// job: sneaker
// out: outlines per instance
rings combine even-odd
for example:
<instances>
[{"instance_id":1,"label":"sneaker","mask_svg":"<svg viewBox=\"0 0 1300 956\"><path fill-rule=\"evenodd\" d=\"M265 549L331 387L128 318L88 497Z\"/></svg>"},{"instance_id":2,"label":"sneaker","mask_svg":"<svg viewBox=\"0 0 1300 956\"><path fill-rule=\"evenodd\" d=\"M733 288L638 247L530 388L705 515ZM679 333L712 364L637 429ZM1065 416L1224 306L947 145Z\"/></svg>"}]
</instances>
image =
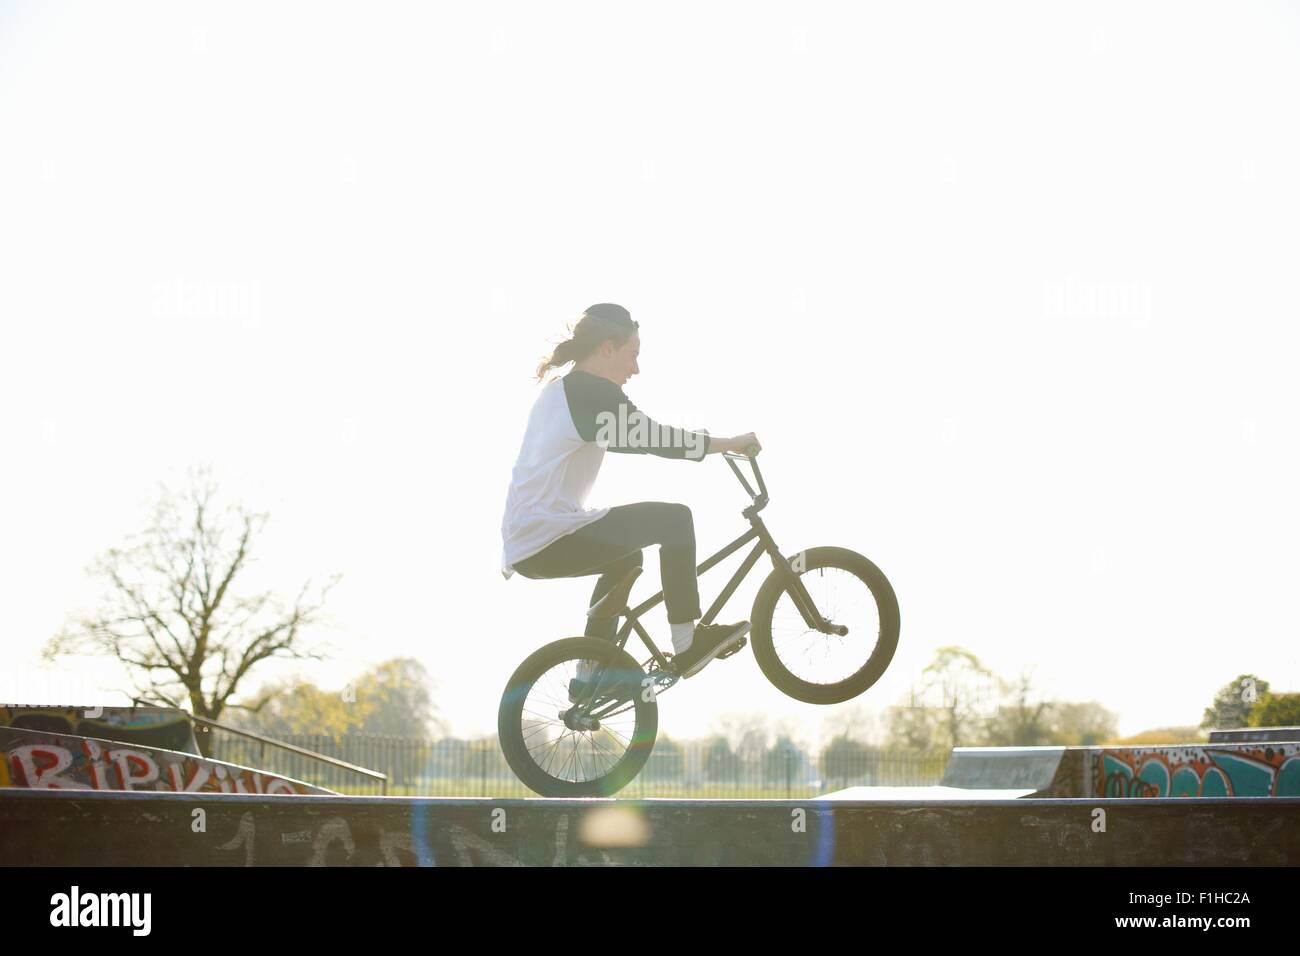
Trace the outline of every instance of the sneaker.
<instances>
[{"instance_id":1,"label":"sneaker","mask_svg":"<svg viewBox=\"0 0 1300 956\"><path fill-rule=\"evenodd\" d=\"M733 624L696 625L691 645L684 651L672 657L673 670L682 678L688 678L695 675L717 656L738 644L750 630L750 622L743 621Z\"/></svg>"},{"instance_id":2,"label":"sneaker","mask_svg":"<svg viewBox=\"0 0 1300 956\"><path fill-rule=\"evenodd\" d=\"M617 675L609 671L602 676L601 685L598 689L598 696L608 698L630 696L641 684L642 672L638 671L634 674ZM582 667L589 662L583 661L578 668L579 676L571 679L568 686L568 695L570 703L578 703L588 694L591 681L591 667Z\"/></svg>"},{"instance_id":3,"label":"sneaker","mask_svg":"<svg viewBox=\"0 0 1300 956\"><path fill-rule=\"evenodd\" d=\"M581 700L587 688L588 680L580 678L574 678L569 681L568 695L569 701L576 704Z\"/></svg>"},{"instance_id":4,"label":"sneaker","mask_svg":"<svg viewBox=\"0 0 1300 956\"><path fill-rule=\"evenodd\" d=\"M598 664L596 660L588 659L579 660L576 670L577 676L570 680L568 690L569 701L576 704L583 696Z\"/></svg>"}]
</instances>

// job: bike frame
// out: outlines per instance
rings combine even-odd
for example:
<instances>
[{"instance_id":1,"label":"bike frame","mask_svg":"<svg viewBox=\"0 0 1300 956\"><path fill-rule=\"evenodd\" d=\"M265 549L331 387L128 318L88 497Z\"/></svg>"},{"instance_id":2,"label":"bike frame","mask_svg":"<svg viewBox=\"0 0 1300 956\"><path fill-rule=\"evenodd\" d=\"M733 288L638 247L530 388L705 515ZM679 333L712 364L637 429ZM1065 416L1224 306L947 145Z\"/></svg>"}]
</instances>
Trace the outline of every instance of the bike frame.
<instances>
[{"instance_id":1,"label":"bike frame","mask_svg":"<svg viewBox=\"0 0 1300 956\"><path fill-rule=\"evenodd\" d=\"M703 574L751 541L758 541L701 619L700 624L710 624L763 554L768 554L775 569L785 582L795 604L809 628L826 632L830 625L818 610L791 563L781 552L759 513L769 502L768 493L755 457L724 452L723 456L754 502L741 512L751 525L750 529L697 566L697 576ZM662 602L665 594L662 590L637 606L628 609L625 622L618 632L614 643L623 649L634 630L658 666L667 670L669 663L639 621L639 617ZM750 463L759 490L755 492L736 464L737 459Z\"/></svg>"}]
</instances>

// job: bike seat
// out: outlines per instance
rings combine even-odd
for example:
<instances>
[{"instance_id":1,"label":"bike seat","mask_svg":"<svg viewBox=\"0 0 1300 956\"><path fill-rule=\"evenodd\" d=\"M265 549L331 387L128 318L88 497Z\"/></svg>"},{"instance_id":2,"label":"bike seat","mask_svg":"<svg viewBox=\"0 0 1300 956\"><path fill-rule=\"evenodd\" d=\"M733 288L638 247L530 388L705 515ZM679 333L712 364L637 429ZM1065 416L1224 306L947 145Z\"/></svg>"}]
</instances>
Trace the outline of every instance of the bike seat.
<instances>
[{"instance_id":1,"label":"bike seat","mask_svg":"<svg viewBox=\"0 0 1300 956\"><path fill-rule=\"evenodd\" d=\"M643 568L638 566L630 569L614 586L609 592L590 608L587 613L590 618L600 620L616 618L626 610L627 600L634 582L642 572Z\"/></svg>"}]
</instances>

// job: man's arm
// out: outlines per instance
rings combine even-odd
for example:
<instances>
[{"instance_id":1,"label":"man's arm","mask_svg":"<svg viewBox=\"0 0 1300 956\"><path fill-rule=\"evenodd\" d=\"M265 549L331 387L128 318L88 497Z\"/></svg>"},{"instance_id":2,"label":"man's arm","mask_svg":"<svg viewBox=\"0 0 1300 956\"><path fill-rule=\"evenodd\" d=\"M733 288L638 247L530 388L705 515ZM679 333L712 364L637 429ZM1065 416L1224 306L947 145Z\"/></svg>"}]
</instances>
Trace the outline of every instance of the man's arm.
<instances>
[{"instance_id":1,"label":"man's arm","mask_svg":"<svg viewBox=\"0 0 1300 956\"><path fill-rule=\"evenodd\" d=\"M662 425L640 411L616 383L597 375L565 376L564 385L571 412L580 436L587 441L594 441L611 452L631 454L650 454L666 458L700 461L712 451L723 451L726 439L712 439L706 431L694 431Z\"/></svg>"}]
</instances>

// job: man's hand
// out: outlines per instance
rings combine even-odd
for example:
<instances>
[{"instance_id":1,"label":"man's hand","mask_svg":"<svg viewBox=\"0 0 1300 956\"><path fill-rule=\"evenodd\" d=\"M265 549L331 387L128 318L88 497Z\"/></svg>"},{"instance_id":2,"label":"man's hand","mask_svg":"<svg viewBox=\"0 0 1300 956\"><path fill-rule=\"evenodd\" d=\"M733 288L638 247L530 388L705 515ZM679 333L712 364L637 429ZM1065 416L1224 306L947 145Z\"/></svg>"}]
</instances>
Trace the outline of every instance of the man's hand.
<instances>
[{"instance_id":1,"label":"man's hand","mask_svg":"<svg viewBox=\"0 0 1300 956\"><path fill-rule=\"evenodd\" d=\"M727 452L745 454L751 446L756 446L755 451L762 448L755 434L751 432L725 439L711 439L711 445L720 451Z\"/></svg>"}]
</instances>

